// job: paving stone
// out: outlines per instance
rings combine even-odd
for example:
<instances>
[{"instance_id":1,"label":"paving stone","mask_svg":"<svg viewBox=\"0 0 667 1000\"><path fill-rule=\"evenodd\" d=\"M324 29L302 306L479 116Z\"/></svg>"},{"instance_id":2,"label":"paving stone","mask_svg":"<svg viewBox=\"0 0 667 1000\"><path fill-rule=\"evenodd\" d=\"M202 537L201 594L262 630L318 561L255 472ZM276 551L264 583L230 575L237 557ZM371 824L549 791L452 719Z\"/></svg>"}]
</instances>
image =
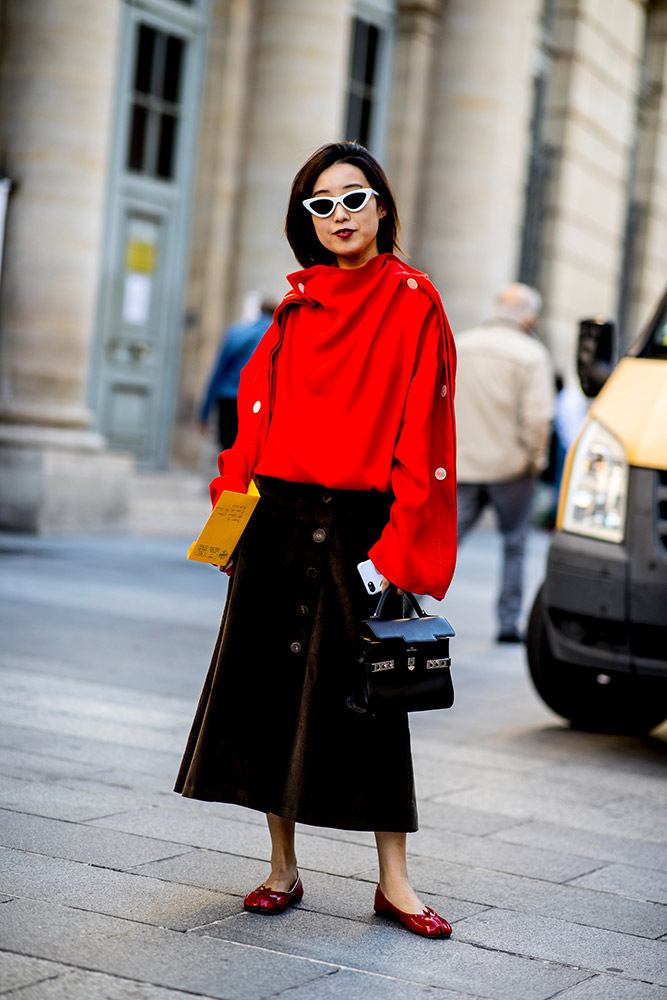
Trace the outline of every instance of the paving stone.
<instances>
[{"instance_id":1,"label":"paving stone","mask_svg":"<svg viewBox=\"0 0 667 1000\"><path fill-rule=\"evenodd\" d=\"M595 766L582 763L576 760L561 760L551 763L540 769L539 773L548 785L552 777L561 782L567 782L586 788L591 786L608 789L615 792L618 798L625 795L642 796L648 799L652 805L667 806L667 793L664 760L661 767L656 767L654 773L646 774L639 773L637 769L625 770L621 767L609 767L609 760L607 756Z\"/></svg>"},{"instance_id":2,"label":"paving stone","mask_svg":"<svg viewBox=\"0 0 667 1000\"><path fill-rule=\"evenodd\" d=\"M58 770L60 761L73 763L80 767L82 761L94 767L119 769L130 775L136 773L162 776L173 785L181 758L180 746L157 750L119 745L94 738L83 738L59 732L50 733L27 727L10 726L3 721L3 725L0 729L0 746L15 750L20 753L42 754L50 774L70 773Z\"/></svg>"},{"instance_id":3,"label":"paving stone","mask_svg":"<svg viewBox=\"0 0 667 1000\"><path fill-rule=\"evenodd\" d=\"M50 856L121 869L135 866L144 862L174 856L183 852L183 844L107 830L95 827L0 810L0 846L16 848Z\"/></svg>"},{"instance_id":4,"label":"paving stone","mask_svg":"<svg viewBox=\"0 0 667 1000\"><path fill-rule=\"evenodd\" d=\"M538 913L546 917L557 917L577 923L654 939L663 936L667 923L667 909L660 905L580 888L571 883L560 885L536 879L433 861L418 858L410 862L410 879L419 892L432 891L456 899L466 899L486 907L501 907L527 913Z\"/></svg>"},{"instance_id":5,"label":"paving stone","mask_svg":"<svg viewBox=\"0 0 667 1000\"><path fill-rule=\"evenodd\" d=\"M310 913L299 908L294 908L280 916L268 918L246 913L192 933L196 936L215 936L225 940L236 940L288 954L315 957L327 962L366 972L373 972L425 985L439 987L496 1000L545 1000L585 977L585 973L542 961L538 962L467 945L453 938L430 940L411 935L398 925L376 916L369 916L364 922Z\"/></svg>"},{"instance_id":6,"label":"paving stone","mask_svg":"<svg viewBox=\"0 0 667 1000\"><path fill-rule=\"evenodd\" d=\"M98 818L124 810L120 797L112 798L74 790L56 785L5 777L0 780L0 808L20 812L51 818L68 820L74 822Z\"/></svg>"},{"instance_id":7,"label":"paving stone","mask_svg":"<svg viewBox=\"0 0 667 1000\"><path fill-rule=\"evenodd\" d=\"M579 783L558 777L558 768L543 767L538 770L527 772L509 772L485 768L474 771L469 784L484 793L494 791L494 799L500 794L511 796L516 795L533 800L534 806L542 806L542 801L546 800L555 808L562 808L567 805L578 804L589 806L610 806L619 799L619 791L612 784L596 783ZM638 802L642 807L646 804L644 799L638 797Z\"/></svg>"},{"instance_id":8,"label":"paving stone","mask_svg":"<svg viewBox=\"0 0 667 1000\"><path fill-rule=\"evenodd\" d=\"M25 669L25 657L16 658L16 669L11 669L15 658L4 653L2 668L3 690L3 711L13 705L21 706L27 704L36 715L43 709L57 715L78 715L101 722L120 720L149 729L172 729L175 718L185 723L189 722L183 700L154 691L149 703L124 686L116 686L111 679L107 681L72 679L66 676L54 676L37 669L28 673ZM36 658L35 666L43 666L43 661Z\"/></svg>"},{"instance_id":9,"label":"paving stone","mask_svg":"<svg viewBox=\"0 0 667 1000\"><path fill-rule=\"evenodd\" d=\"M661 941L650 941L634 936L537 916L528 916L511 911L487 910L460 923L457 932L458 938L486 948L506 950L514 954L538 958L600 972L616 972L658 985L667 985L667 949Z\"/></svg>"},{"instance_id":10,"label":"paving stone","mask_svg":"<svg viewBox=\"0 0 667 1000\"><path fill-rule=\"evenodd\" d=\"M610 819L612 829L618 830L621 835L627 835L636 836L640 839L650 840L664 845L667 855L667 808L661 807L643 797L635 795L627 795L605 805L605 817ZM635 831L629 833L625 831Z\"/></svg>"},{"instance_id":11,"label":"paving stone","mask_svg":"<svg viewBox=\"0 0 667 1000\"><path fill-rule=\"evenodd\" d=\"M166 881L212 889L238 897L243 897L253 887L260 884L267 876L267 861L242 857L238 855L203 849L195 849L170 859L145 863L129 870L135 872Z\"/></svg>"},{"instance_id":12,"label":"paving stone","mask_svg":"<svg viewBox=\"0 0 667 1000\"><path fill-rule=\"evenodd\" d=\"M414 745L421 756L430 757L446 768L453 764L461 764L483 771L517 773L528 773L542 768L545 764L539 757L517 753L508 753L500 749L489 749L466 741L459 743L446 738L441 731L434 737L425 734L430 730L429 721L426 717L411 715L410 724Z\"/></svg>"},{"instance_id":13,"label":"paving stone","mask_svg":"<svg viewBox=\"0 0 667 1000\"><path fill-rule=\"evenodd\" d=\"M0 991L4 995L6 991L22 990L26 987L36 984L44 985L45 981L57 976L64 971L63 967L50 962L6 951L0 951Z\"/></svg>"},{"instance_id":14,"label":"paving stone","mask_svg":"<svg viewBox=\"0 0 667 1000\"><path fill-rule=\"evenodd\" d=\"M435 829L443 832L447 831L478 836L483 836L516 826L515 818L507 815L470 809L452 805L447 802L439 803L432 800L424 801L420 797L419 806L419 823L420 829Z\"/></svg>"},{"instance_id":15,"label":"paving stone","mask_svg":"<svg viewBox=\"0 0 667 1000\"><path fill-rule=\"evenodd\" d=\"M0 887L18 897L28 897L179 930L185 930L221 919L239 910L239 900L219 892L167 882L139 874L134 875L18 851L0 849Z\"/></svg>"},{"instance_id":16,"label":"paving stone","mask_svg":"<svg viewBox=\"0 0 667 1000\"><path fill-rule=\"evenodd\" d=\"M634 804L626 803L621 811L613 802L595 806L587 805L585 801L578 802L576 808L568 807L561 801L549 798L546 791L544 797L517 790L489 787L473 788L442 797L435 800L473 809L502 812L523 820L561 825L565 814L569 825L576 829L586 830L605 835L612 829L617 836L632 839L665 842L667 824L654 818L651 808L638 797Z\"/></svg>"},{"instance_id":17,"label":"paving stone","mask_svg":"<svg viewBox=\"0 0 667 1000\"><path fill-rule=\"evenodd\" d=\"M348 1000L353 997L469 1000L663 1000L664 989L640 981L652 950L667 948L666 906L629 897L623 867L650 869L654 893L665 856L665 756L667 725L646 740L573 731L554 720L527 684L523 649L498 649L493 643L492 590L487 538L471 537L444 612L456 622L457 705L448 713L416 713L411 720L422 832L408 839L409 851L428 843L431 855L409 858L414 887L456 925L451 942L423 941L371 913L377 861L372 834L299 827L298 850L307 890L301 906L270 920L241 912L241 897L266 876L269 842L263 815L222 803L192 802L171 792L215 635L222 600L210 598L220 577L184 560L185 545L138 539L34 540L35 555L4 561L7 601L0 612L7 697L0 708L0 773L34 782L14 803L24 809L71 806L69 820L104 799L122 810L119 832L97 820L86 825L0 811L0 838L23 850L12 891L41 900L0 896L0 943L47 962L51 979L12 988L16 1000L174 1000L195 995L243 1000L258 970L256 996ZM570 968L552 954L588 952L614 959L597 972ZM466 932L488 915L499 921L495 946L466 941ZM616 888L585 887L603 863ZM632 971L613 973L624 947L637 953ZM548 880L583 860L591 864L584 876L578 867L567 884ZM528 590L542 576L541 564L528 555ZM39 707L37 729L25 709L34 701ZM107 611L117 597L116 610L133 605L125 617ZM472 556L475 572L466 577L465 560ZM513 954L527 939L530 955ZM15 726L3 714L5 705L14 712ZM480 613L480 593L489 609Z\"/></svg>"},{"instance_id":18,"label":"paving stone","mask_svg":"<svg viewBox=\"0 0 667 1000\"><path fill-rule=\"evenodd\" d=\"M661 844L657 844L635 839L577 829L565 824L539 823L526 823L493 833L493 839L549 850L592 858L601 862L605 860L631 863L632 865L667 871L667 847Z\"/></svg>"},{"instance_id":19,"label":"paving stone","mask_svg":"<svg viewBox=\"0 0 667 1000\"><path fill-rule=\"evenodd\" d=\"M377 876L371 881L361 881L355 878L331 875L301 867L300 871L304 884L305 894L299 909L351 919L367 920L371 916ZM243 860L233 856L227 856L227 878L219 870L211 872L212 882L206 881L205 885L215 885L216 875L221 890L242 899L249 890L266 878L269 866L263 863L261 869L253 873L253 877L241 877L239 873L239 862ZM451 923L483 910L484 906L455 899L443 893L423 891L422 895L425 903L445 915ZM155 866L144 866L140 869L162 877L171 869L174 875L182 881L184 873L178 871L178 865L157 862ZM197 860L189 856L188 877L195 880L195 884L200 885L204 880L202 873L197 871ZM234 910L240 910L237 904ZM205 868L214 867L206 864Z\"/></svg>"},{"instance_id":20,"label":"paving stone","mask_svg":"<svg viewBox=\"0 0 667 1000\"><path fill-rule=\"evenodd\" d=\"M330 973L315 981L290 991L285 1000L355 1000L363 997L363 1000L479 1000L470 993L462 993L439 987L427 986L379 975L375 975L341 969Z\"/></svg>"},{"instance_id":21,"label":"paving stone","mask_svg":"<svg viewBox=\"0 0 667 1000\"><path fill-rule=\"evenodd\" d=\"M304 898L300 908L307 911L350 919L367 920L372 914L372 908L375 891L375 881L369 883L350 878L344 878L313 872L303 873L305 891ZM452 925L474 913L481 912L484 907L454 898L443 893L422 891L420 896L426 904L445 916Z\"/></svg>"},{"instance_id":22,"label":"paving stone","mask_svg":"<svg viewBox=\"0 0 667 1000\"><path fill-rule=\"evenodd\" d=\"M667 989L641 982L633 982L614 976L601 975L593 977L559 995L558 1000L667 1000Z\"/></svg>"},{"instance_id":23,"label":"paving stone","mask_svg":"<svg viewBox=\"0 0 667 1000\"><path fill-rule=\"evenodd\" d=\"M179 990L164 989L153 985L92 972L75 970L53 963L54 977L37 984L1 994L5 1000L192 1000L193 996L191 992L184 993ZM211 998L198 994L198 1000L214 1000Z\"/></svg>"},{"instance_id":24,"label":"paving stone","mask_svg":"<svg viewBox=\"0 0 667 1000\"><path fill-rule=\"evenodd\" d=\"M175 727L173 731L155 730L146 729L130 722L101 721L77 715L54 714L46 705L38 710L27 704L18 705L3 706L3 718L10 725L28 727L47 733L55 733L64 732L73 737L80 737L99 740L147 749L168 750L179 743L183 745L186 733L183 726Z\"/></svg>"},{"instance_id":25,"label":"paving stone","mask_svg":"<svg viewBox=\"0 0 667 1000\"><path fill-rule=\"evenodd\" d=\"M298 824L297 828L299 836L310 836L335 840L343 841L347 843L356 844L375 849L375 841L374 834L369 831L356 831L312 826L304 824ZM265 825L265 819L262 815L262 824Z\"/></svg>"},{"instance_id":26,"label":"paving stone","mask_svg":"<svg viewBox=\"0 0 667 1000\"><path fill-rule=\"evenodd\" d=\"M0 603L0 632L3 636L3 662L11 652L13 666L26 671L88 681L92 675L152 697L156 693L187 696L191 705L196 699L215 640L217 622L213 619L199 630L193 622L170 621L157 629L151 621L114 616L108 608L98 612L27 604L10 598ZM39 616L39 630L35 632L34 623L36 612Z\"/></svg>"},{"instance_id":27,"label":"paving stone","mask_svg":"<svg viewBox=\"0 0 667 1000\"><path fill-rule=\"evenodd\" d=\"M104 773L103 769L93 764L80 761L70 761L60 758L29 752L25 750L19 751L0 745L0 774L9 777L40 781L51 781L56 780L63 782L70 778L89 778L93 782L100 779Z\"/></svg>"},{"instance_id":28,"label":"paving stone","mask_svg":"<svg viewBox=\"0 0 667 1000\"><path fill-rule=\"evenodd\" d=\"M562 882L586 873L598 866L590 859L525 847L519 847L496 840L451 833L444 835L426 828L411 836L408 849L411 856L430 857L478 867L524 875L556 882Z\"/></svg>"},{"instance_id":29,"label":"paving stone","mask_svg":"<svg viewBox=\"0 0 667 1000\"><path fill-rule=\"evenodd\" d=\"M268 952L262 948L250 948L243 944L217 940L211 937L159 928L37 901L15 900L8 904L3 929L4 946L14 951L124 978L222 1000L264 1000L290 988L319 978L332 967L328 963Z\"/></svg>"},{"instance_id":30,"label":"paving stone","mask_svg":"<svg viewBox=\"0 0 667 1000\"><path fill-rule=\"evenodd\" d=\"M165 837L190 846L207 848L267 860L270 854L270 839L265 825L227 820L223 823L214 816L206 816L194 811L192 815L165 809L154 808L114 816L95 822L95 827L124 831L132 830L145 836L154 838ZM376 863L377 855L374 848L351 844L322 836L301 835L297 828L297 852L300 864L304 867L341 875L351 875Z\"/></svg>"},{"instance_id":31,"label":"paving stone","mask_svg":"<svg viewBox=\"0 0 667 1000\"><path fill-rule=\"evenodd\" d=\"M449 764L444 769L441 761L427 757L421 758L417 748L413 754L413 762L415 781L415 785L419 799L427 799L467 789L478 784L482 778L481 770L461 764Z\"/></svg>"},{"instance_id":32,"label":"paving stone","mask_svg":"<svg viewBox=\"0 0 667 1000\"><path fill-rule=\"evenodd\" d=\"M572 883L564 885L497 872L491 872L459 865L438 863L423 859L416 859L410 862L411 880L418 891L434 891L453 898L473 901L486 907L500 907L557 918L581 924L657 939L667 932L667 908L653 903L625 898L578 887Z\"/></svg>"},{"instance_id":33,"label":"paving stone","mask_svg":"<svg viewBox=\"0 0 667 1000\"><path fill-rule=\"evenodd\" d=\"M69 612L80 615L85 612L87 617L96 614L106 614L112 619L117 618L127 624L133 621L158 625L171 624L175 621L187 621L206 629L220 612L220 603L217 597L211 599L203 609L199 594L193 595L185 593L167 595L159 593L156 588L145 589L139 582L139 572L133 581L115 579L113 571L100 572L80 575L84 578L76 580L59 578L57 592L54 592L53 581L48 573L40 574L15 572L10 580L0 578L0 595L14 601L21 600L39 605L46 611L53 606L62 614Z\"/></svg>"},{"instance_id":34,"label":"paving stone","mask_svg":"<svg viewBox=\"0 0 667 1000\"><path fill-rule=\"evenodd\" d=\"M594 872L585 877L573 880L572 884L598 890L607 893L615 893L621 896L648 900L667 905L667 875L656 871L624 865L610 865Z\"/></svg>"},{"instance_id":35,"label":"paving stone","mask_svg":"<svg viewBox=\"0 0 667 1000\"><path fill-rule=\"evenodd\" d=\"M168 808L153 807L148 809L133 810L91 823L95 828L127 832L132 831L146 837L170 839L182 845L207 848L268 860L270 853L270 839L266 825L223 819L199 809L199 803L191 802L191 810L179 810Z\"/></svg>"}]
</instances>

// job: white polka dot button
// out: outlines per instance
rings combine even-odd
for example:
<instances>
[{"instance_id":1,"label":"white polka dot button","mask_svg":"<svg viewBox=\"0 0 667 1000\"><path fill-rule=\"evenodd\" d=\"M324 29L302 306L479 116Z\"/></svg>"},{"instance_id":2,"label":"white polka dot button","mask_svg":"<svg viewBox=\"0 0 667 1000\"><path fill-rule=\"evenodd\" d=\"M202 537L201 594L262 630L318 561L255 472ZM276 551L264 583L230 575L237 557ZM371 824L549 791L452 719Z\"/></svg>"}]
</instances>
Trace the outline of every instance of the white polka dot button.
<instances>
[{"instance_id":1,"label":"white polka dot button","mask_svg":"<svg viewBox=\"0 0 667 1000\"><path fill-rule=\"evenodd\" d=\"M299 283L298 288L301 293L305 293L305 286L303 283Z\"/></svg>"},{"instance_id":2,"label":"white polka dot button","mask_svg":"<svg viewBox=\"0 0 667 1000\"><path fill-rule=\"evenodd\" d=\"M408 278L407 283L408 287L412 289L417 289L418 287L418 282L413 278Z\"/></svg>"},{"instance_id":3,"label":"white polka dot button","mask_svg":"<svg viewBox=\"0 0 667 1000\"><path fill-rule=\"evenodd\" d=\"M441 397L445 397L447 393L447 387L444 383L441 388Z\"/></svg>"},{"instance_id":4,"label":"white polka dot button","mask_svg":"<svg viewBox=\"0 0 667 1000\"><path fill-rule=\"evenodd\" d=\"M445 479L447 475L446 469L440 467L435 470L435 478L440 481Z\"/></svg>"},{"instance_id":5,"label":"white polka dot button","mask_svg":"<svg viewBox=\"0 0 667 1000\"><path fill-rule=\"evenodd\" d=\"M254 403L253 407L253 411L254 413L258 413L260 411L261 407L261 400L260 402L259 400Z\"/></svg>"}]
</instances>

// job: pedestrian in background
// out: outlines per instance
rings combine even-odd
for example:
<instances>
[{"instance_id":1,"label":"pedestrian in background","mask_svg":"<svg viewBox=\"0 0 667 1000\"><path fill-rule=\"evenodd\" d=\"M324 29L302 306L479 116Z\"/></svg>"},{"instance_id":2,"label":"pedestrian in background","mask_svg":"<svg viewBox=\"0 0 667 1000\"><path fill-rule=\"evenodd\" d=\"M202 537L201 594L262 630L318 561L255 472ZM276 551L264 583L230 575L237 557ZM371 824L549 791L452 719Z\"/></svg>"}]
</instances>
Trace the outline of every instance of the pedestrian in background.
<instances>
[{"instance_id":1,"label":"pedestrian in background","mask_svg":"<svg viewBox=\"0 0 667 1000\"><path fill-rule=\"evenodd\" d=\"M458 538L460 542L489 504L495 510L503 542L502 578L497 608L498 623L497 642L521 642L519 623L523 591L523 563L536 479L546 464L554 407L554 377L549 353L532 330L542 308L541 296L534 288L514 282L498 296L495 316L477 327L460 333L455 337L459 360L456 404L458 435Z\"/></svg>"},{"instance_id":2,"label":"pedestrian in background","mask_svg":"<svg viewBox=\"0 0 667 1000\"><path fill-rule=\"evenodd\" d=\"M237 399L241 370L247 363L271 323L277 303L267 298L261 301L258 315L231 325L226 331L201 404L199 418L202 429L207 426L212 409L216 407L218 438L221 448L232 447L238 432Z\"/></svg>"},{"instance_id":3,"label":"pedestrian in background","mask_svg":"<svg viewBox=\"0 0 667 1000\"><path fill-rule=\"evenodd\" d=\"M303 897L295 848L295 823L375 832L380 870L374 908L419 935L448 938L452 927L417 897L407 878L406 833L418 828L407 714L356 714L346 703L353 686L359 624L376 608L355 567L370 557L388 584L442 599L453 575L456 547L455 438L453 400L455 368L454 345L439 295L426 276L396 257L398 220L394 199L383 169L362 145L343 141L322 147L302 166L293 183L286 221L286 235L302 269L288 277L291 288L275 314L274 323L243 373L239 395L239 433L234 447L219 456L220 477L212 482L212 500L225 488L244 492L253 478L262 496L237 549L221 630L175 789L189 797L240 804L266 813L271 841L271 871L264 883L245 897L245 909L264 914L278 914Z\"/></svg>"}]
</instances>

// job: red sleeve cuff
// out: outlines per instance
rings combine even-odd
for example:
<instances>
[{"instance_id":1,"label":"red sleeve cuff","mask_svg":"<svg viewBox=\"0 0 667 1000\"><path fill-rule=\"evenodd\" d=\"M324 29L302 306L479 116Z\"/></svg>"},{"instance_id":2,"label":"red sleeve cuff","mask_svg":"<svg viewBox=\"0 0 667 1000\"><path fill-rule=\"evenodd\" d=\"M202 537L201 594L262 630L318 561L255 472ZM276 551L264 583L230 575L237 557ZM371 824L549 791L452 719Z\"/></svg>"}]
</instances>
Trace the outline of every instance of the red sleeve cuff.
<instances>
[{"instance_id":1,"label":"red sleeve cuff","mask_svg":"<svg viewBox=\"0 0 667 1000\"><path fill-rule=\"evenodd\" d=\"M209 490L212 504L214 507L223 491L228 491L247 494L247 486L241 480L227 476L221 476L215 478L210 484Z\"/></svg>"}]
</instances>

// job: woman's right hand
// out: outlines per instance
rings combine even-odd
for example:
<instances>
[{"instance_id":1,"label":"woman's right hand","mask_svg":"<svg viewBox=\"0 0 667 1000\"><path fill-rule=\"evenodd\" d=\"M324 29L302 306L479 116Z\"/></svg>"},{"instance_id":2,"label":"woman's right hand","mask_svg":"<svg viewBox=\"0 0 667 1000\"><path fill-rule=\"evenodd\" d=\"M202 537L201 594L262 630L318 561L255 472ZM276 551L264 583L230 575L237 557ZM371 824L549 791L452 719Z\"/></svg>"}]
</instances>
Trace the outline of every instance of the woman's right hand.
<instances>
[{"instance_id":1,"label":"woman's right hand","mask_svg":"<svg viewBox=\"0 0 667 1000\"><path fill-rule=\"evenodd\" d=\"M221 572L231 572L235 567L235 561L232 556L224 566L213 564L214 568L217 568Z\"/></svg>"}]
</instances>

